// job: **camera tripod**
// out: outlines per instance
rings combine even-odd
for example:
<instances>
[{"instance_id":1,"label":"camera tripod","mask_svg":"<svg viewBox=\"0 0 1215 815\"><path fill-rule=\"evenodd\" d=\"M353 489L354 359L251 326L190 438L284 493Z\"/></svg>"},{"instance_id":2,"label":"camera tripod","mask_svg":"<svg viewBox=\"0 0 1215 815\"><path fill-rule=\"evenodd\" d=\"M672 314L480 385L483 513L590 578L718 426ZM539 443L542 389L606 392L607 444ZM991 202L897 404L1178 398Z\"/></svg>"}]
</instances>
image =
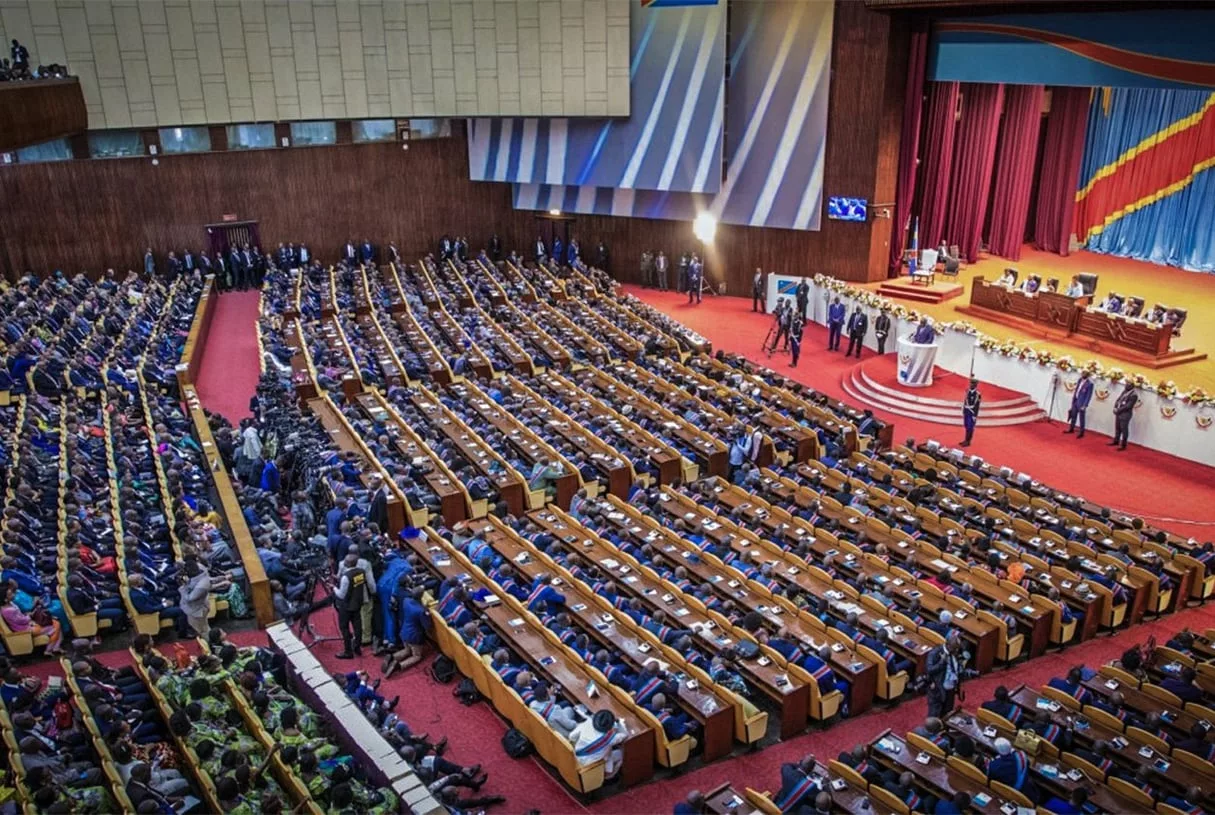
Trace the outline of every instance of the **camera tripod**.
<instances>
[{"instance_id":1,"label":"camera tripod","mask_svg":"<svg viewBox=\"0 0 1215 815\"><path fill-rule=\"evenodd\" d=\"M773 325L769 330L761 346L761 350L770 358L775 353L788 353L788 349L777 349L777 341L780 331L778 325Z\"/></svg>"},{"instance_id":2,"label":"camera tripod","mask_svg":"<svg viewBox=\"0 0 1215 815\"><path fill-rule=\"evenodd\" d=\"M328 583L314 572L309 576L305 596L313 598L308 604L298 611L298 616L296 622L297 634L304 645L310 647L316 644L331 641L341 641L342 637L338 635L320 635L310 622L313 612L325 608L335 607L335 597L331 588ZM322 591L321 599L315 599L318 585Z\"/></svg>"}]
</instances>

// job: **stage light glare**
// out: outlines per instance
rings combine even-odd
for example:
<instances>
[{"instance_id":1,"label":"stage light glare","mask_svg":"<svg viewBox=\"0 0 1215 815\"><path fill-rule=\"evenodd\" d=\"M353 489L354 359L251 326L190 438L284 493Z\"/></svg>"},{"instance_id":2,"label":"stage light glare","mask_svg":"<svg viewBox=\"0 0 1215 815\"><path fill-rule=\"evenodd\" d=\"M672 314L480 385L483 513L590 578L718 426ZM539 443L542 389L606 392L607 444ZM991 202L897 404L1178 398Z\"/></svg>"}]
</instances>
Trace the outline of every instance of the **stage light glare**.
<instances>
[{"instance_id":1,"label":"stage light glare","mask_svg":"<svg viewBox=\"0 0 1215 815\"><path fill-rule=\"evenodd\" d=\"M549 214L553 216L560 216L561 214L561 210L557 209L550 209Z\"/></svg>"},{"instance_id":2,"label":"stage light glare","mask_svg":"<svg viewBox=\"0 0 1215 815\"><path fill-rule=\"evenodd\" d=\"M704 211L697 214L693 222L693 231L696 237L705 244L713 243L717 226L717 220L709 211Z\"/></svg>"}]
</instances>

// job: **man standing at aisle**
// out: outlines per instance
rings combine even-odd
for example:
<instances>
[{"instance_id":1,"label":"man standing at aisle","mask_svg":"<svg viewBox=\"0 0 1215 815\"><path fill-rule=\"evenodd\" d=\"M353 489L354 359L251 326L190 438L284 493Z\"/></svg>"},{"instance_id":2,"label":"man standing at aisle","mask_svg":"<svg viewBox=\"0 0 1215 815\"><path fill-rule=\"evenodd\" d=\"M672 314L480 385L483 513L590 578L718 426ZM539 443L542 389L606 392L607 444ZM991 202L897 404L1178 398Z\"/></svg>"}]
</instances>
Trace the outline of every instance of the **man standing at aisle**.
<instances>
[{"instance_id":1,"label":"man standing at aisle","mask_svg":"<svg viewBox=\"0 0 1215 815\"><path fill-rule=\"evenodd\" d=\"M640 267L641 285L648 288L654 286L654 273L655 265L653 256L649 250L644 250L640 259Z\"/></svg>"},{"instance_id":2,"label":"man standing at aisle","mask_svg":"<svg viewBox=\"0 0 1215 815\"><path fill-rule=\"evenodd\" d=\"M364 570L360 567L358 555L354 553L348 553L342 561L339 582L334 592L339 628L344 645L343 651L335 656L339 659L352 659L356 656L361 656L362 628L361 612L364 600L366 578Z\"/></svg>"},{"instance_id":3,"label":"man standing at aisle","mask_svg":"<svg viewBox=\"0 0 1215 815\"><path fill-rule=\"evenodd\" d=\"M965 436L960 446L966 447L970 445L977 422L982 399L978 389L978 379L971 377L963 406L963 419L965 431Z\"/></svg>"},{"instance_id":4,"label":"man standing at aisle","mask_svg":"<svg viewBox=\"0 0 1215 815\"><path fill-rule=\"evenodd\" d=\"M798 319L794 319L789 332L789 340L791 352L791 367L796 368L800 354L804 325L804 321Z\"/></svg>"},{"instance_id":5,"label":"man standing at aisle","mask_svg":"<svg viewBox=\"0 0 1215 815\"><path fill-rule=\"evenodd\" d=\"M701 302L701 287L703 272L703 266L695 255L693 255L687 269L688 301L689 304Z\"/></svg>"},{"instance_id":6,"label":"man standing at aisle","mask_svg":"<svg viewBox=\"0 0 1215 815\"><path fill-rule=\"evenodd\" d=\"M1110 445L1119 445L1119 450L1126 450L1128 440L1130 423L1138 398L1137 391L1134 385L1128 381L1123 392L1118 398L1114 406L1115 426L1114 438Z\"/></svg>"},{"instance_id":7,"label":"man standing at aisle","mask_svg":"<svg viewBox=\"0 0 1215 815\"><path fill-rule=\"evenodd\" d=\"M753 312L767 313L763 297L763 273L761 269L757 267L754 274L752 287L753 301Z\"/></svg>"},{"instance_id":8,"label":"man standing at aisle","mask_svg":"<svg viewBox=\"0 0 1215 815\"><path fill-rule=\"evenodd\" d=\"M1070 434L1074 432L1076 424L1079 423L1079 433L1077 438L1083 438L1085 433L1086 410L1091 401L1094 387L1088 370L1082 372L1073 395L1068 415L1069 425L1065 433Z\"/></svg>"},{"instance_id":9,"label":"man standing at aisle","mask_svg":"<svg viewBox=\"0 0 1215 815\"><path fill-rule=\"evenodd\" d=\"M659 250L654 262L657 279L657 285L660 291L668 291L668 274L669 262L663 251Z\"/></svg>"},{"instance_id":10,"label":"man standing at aisle","mask_svg":"<svg viewBox=\"0 0 1215 815\"><path fill-rule=\"evenodd\" d=\"M864 340L868 325L868 317L859 304L856 304L848 322L848 330L850 341L849 346L846 352L846 357L851 356L855 349L857 359L860 359Z\"/></svg>"},{"instance_id":11,"label":"man standing at aisle","mask_svg":"<svg viewBox=\"0 0 1215 815\"><path fill-rule=\"evenodd\" d=\"M887 312L884 308L875 321L875 336L878 346L877 351L879 355L885 355L885 343L890 331L891 322Z\"/></svg>"},{"instance_id":12,"label":"man standing at aisle","mask_svg":"<svg viewBox=\"0 0 1215 815\"><path fill-rule=\"evenodd\" d=\"M798 285L795 290L797 309L800 314L802 319L805 320L807 316L808 310L809 286L806 278L802 277Z\"/></svg>"},{"instance_id":13,"label":"man standing at aisle","mask_svg":"<svg viewBox=\"0 0 1215 815\"><path fill-rule=\"evenodd\" d=\"M840 343L846 315L846 310L837 295L829 307L828 314L829 344L828 351L837 351Z\"/></svg>"}]
</instances>

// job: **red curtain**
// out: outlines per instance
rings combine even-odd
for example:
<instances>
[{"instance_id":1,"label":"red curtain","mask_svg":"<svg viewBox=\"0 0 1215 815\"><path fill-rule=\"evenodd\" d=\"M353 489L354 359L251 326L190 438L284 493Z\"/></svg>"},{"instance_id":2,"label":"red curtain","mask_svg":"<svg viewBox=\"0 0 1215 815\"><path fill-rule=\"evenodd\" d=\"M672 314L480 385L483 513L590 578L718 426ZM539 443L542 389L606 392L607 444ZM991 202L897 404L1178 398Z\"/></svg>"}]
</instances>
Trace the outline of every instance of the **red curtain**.
<instances>
[{"instance_id":1,"label":"red curtain","mask_svg":"<svg viewBox=\"0 0 1215 815\"><path fill-rule=\"evenodd\" d=\"M1037 248L1068 256L1075 208L1075 198L1082 158L1091 92L1089 88L1075 87L1053 87L1052 91L1051 108L1048 118L1039 185L1034 230L1034 243Z\"/></svg>"},{"instance_id":2,"label":"red curtain","mask_svg":"<svg viewBox=\"0 0 1215 815\"><path fill-rule=\"evenodd\" d=\"M962 89L962 106L953 165L953 181L946 218L946 231L968 262L972 263L978 260L982 229L988 202L1004 92L1003 84L986 84L966 83Z\"/></svg>"},{"instance_id":3,"label":"red curtain","mask_svg":"<svg viewBox=\"0 0 1215 815\"><path fill-rule=\"evenodd\" d=\"M900 143L899 163L893 225L890 243L890 271L892 277L898 274L905 245L909 217L915 196L921 125L924 103L924 91L929 35L926 21L915 23L911 35L903 119Z\"/></svg>"},{"instance_id":4,"label":"red curtain","mask_svg":"<svg viewBox=\"0 0 1215 815\"><path fill-rule=\"evenodd\" d=\"M920 166L923 189L920 208L920 230L921 246L934 247L938 245L944 232L946 208L950 188L957 108L960 87L958 82L933 82L930 88L927 113L928 123L925 133L926 150Z\"/></svg>"},{"instance_id":5,"label":"red curtain","mask_svg":"<svg viewBox=\"0 0 1215 815\"><path fill-rule=\"evenodd\" d=\"M1004 114L1001 129L988 245L991 253L1012 260L1019 260L1024 239L1040 130L1044 87L1039 85L1011 85L1006 88Z\"/></svg>"}]
</instances>

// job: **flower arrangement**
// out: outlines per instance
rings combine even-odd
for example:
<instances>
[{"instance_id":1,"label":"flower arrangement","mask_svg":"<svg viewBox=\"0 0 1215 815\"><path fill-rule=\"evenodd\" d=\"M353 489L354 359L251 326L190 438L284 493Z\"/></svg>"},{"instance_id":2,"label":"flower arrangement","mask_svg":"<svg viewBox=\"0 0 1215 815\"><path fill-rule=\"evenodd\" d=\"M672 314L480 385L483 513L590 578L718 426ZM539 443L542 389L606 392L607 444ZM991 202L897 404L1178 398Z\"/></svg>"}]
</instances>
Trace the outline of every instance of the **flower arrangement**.
<instances>
[{"instance_id":1,"label":"flower arrangement","mask_svg":"<svg viewBox=\"0 0 1215 815\"><path fill-rule=\"evenodd\" d=\"M1055 357L1049 350L1042 350L1037 353L1037 360L1039 366L1046 367L1055 364Z\"/></svg>"},{"instance_id":2,"label":"flower arrangement","mask_svg":"<svg viewBox=\"0 0 1215 815\"><path fill-rule=\"evenodd\" d=\"M1193 405L1200 405L1214 401L1212 396L1199 387L1195 387L1181 396L1183 402Z\"/></svg>"},{"instance_id":3,"label":"flower arrangement","mask_svg":"<svg viewBox=\"0 0 1215 815\"><path fill-rule=\"evenodd\" d=\"M1054 363L1061 371L1066 372L1074 370L1076 366L1072 356L1064 355L1054 360Z\"/></svg>"},{"instance_id":4,"label":"flower arrangement","mask_svg":"<svg viewBox=\"0 0 1215 815\"><path fill-rule=\"evenodd\" d=\"M1028 361L1035 361L1038 357L1038 352L1030 346L1025 346L1020 349L1018 356L1021 360Z\"/></svg>"},{"instance_id":5,"label":"flower arrangement","mask_svg":"<svg viewBox=\"0 0 1215 815\"><path fill-rule=\"evenodd\" d=\"M1126 377L1126 381L1134 387L1138 389L1151 390L1153 387L1150 381L1144 375L1136 373L1131 373Z\"/></svg>"},{"instance_id":6,"label":"flower arrangement","mask_svg":"<svg viewBox=\"0 0 1215 815\"><path fill-rule=\"evenodd\" d=\"M978 343L980 348L985 351L994 351L1000 343L996 338L989 335L981 335Z\"/></svg>"},{"instance_id":7,"label":"flower arrangement","mask_svg":"<svg viewBox=\"0 0 1215 815\"><path fill-rule=\"evenodd\" d=\"M1106 379L1113 383L1121 382L1126 377L1126 373L1121 368L1113 367L1105 371L1104 375Z\"/></svg>"},{"instance_id":8,"label":"flower arrangement","mask_svg":"<svg viewBox=\"0 0 1215 815\"><path fill-rule=\"evenodd\" d=\"M1082 370L1089 372L1093 376L1104 376L1105 374L1104 367L1096 360L1090 360L1083 366Z\"/></svg>"},{"instance_id":9,"label":"flower arrangement","mask_svg":"<svg viewBox=\"0 0 1215 815\"><path fill-rule=\"evenodd\" d=\"M1160 396L1167 399L1172 399L1177 396L1178 390L1175 384L1172 380L1163 380L1156 384L1155 389L1156 393Z\"/></svg>"}]
</instances>

